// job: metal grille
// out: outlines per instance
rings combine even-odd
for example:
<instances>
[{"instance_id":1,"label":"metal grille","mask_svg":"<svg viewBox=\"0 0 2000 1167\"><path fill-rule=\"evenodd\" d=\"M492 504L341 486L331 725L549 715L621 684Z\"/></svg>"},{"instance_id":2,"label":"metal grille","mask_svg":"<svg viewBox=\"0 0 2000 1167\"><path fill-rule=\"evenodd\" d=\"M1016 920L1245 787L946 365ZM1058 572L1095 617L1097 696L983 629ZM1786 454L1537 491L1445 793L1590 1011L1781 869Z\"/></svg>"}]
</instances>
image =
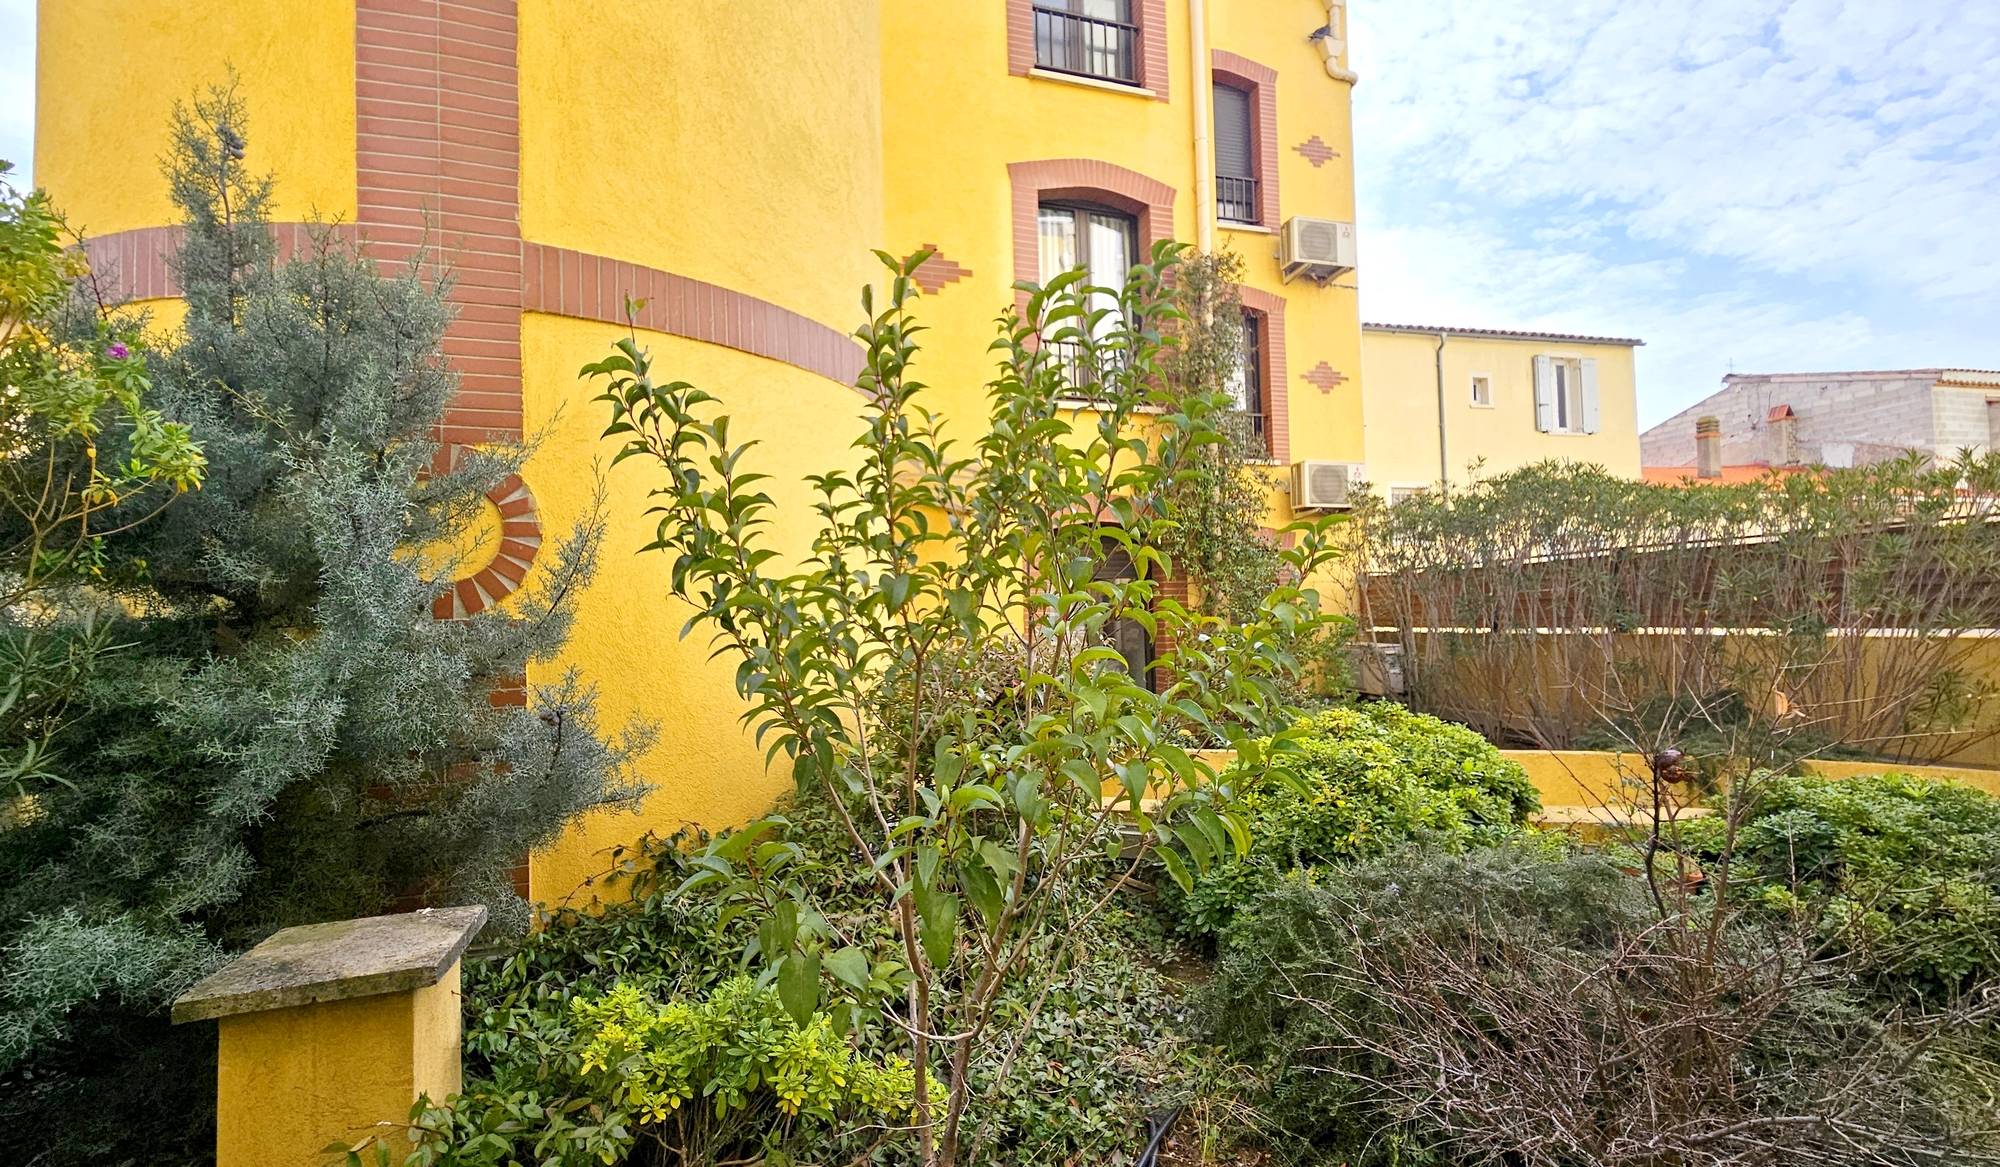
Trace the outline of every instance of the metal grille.
<instances>
[{"instance_id":1,"label":"metal grille","mask_svg":"<svg viewBox=\"0 0 2000 1167\"><path fill-rule=\"evenodd\" d=\"M1033 14L1037 67L1128 84L1138 84L1137 61L1138 27L1134 24L1037 7Z\"/></svg>"},{"instance_id":2,"label":"metal grille","mask_svg":"<svg viewBox=\"0 0 2000 1167\"><path fill-rule=\"evenodd\" d=\"M1237 222L1255 224L1262 223L1261 202L1259 196L1259 180L1252 178L1218 176L1218 214L1222 219Z\"/></svg>"}]
</instances>

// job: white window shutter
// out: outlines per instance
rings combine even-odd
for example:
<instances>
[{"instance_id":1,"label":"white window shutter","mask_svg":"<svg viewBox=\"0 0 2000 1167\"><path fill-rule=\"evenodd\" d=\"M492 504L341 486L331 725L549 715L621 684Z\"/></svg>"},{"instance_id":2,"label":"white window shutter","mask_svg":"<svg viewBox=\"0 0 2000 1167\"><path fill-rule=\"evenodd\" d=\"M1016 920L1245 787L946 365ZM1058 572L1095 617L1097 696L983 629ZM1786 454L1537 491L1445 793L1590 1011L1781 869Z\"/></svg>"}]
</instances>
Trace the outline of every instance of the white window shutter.
<instances>
[{"instance_id":1,"label":"white window shutter","mask_svg":"<svg viewBox=\"0 0 2000 1167\"><path fill-rule=\"evenodd\" d=\"M1538 355L1534 360L1534 385L1536 426L1542 432L1553 432L1557 425L1557 417L1555 373L1553 358Z\"/></svg>"},{"instance_id":2,"label":"white window shutter","mask_svg":"<svg viewBox=\"0 0 2000 1167\"><path fill-rule=\"evenodd\" d=\"M1587 434L1596 434L1600 428L1600 408L1597 360L1587 358L1581 361L1582 375L1582 431Z\"/></svg>"}]
</instances>

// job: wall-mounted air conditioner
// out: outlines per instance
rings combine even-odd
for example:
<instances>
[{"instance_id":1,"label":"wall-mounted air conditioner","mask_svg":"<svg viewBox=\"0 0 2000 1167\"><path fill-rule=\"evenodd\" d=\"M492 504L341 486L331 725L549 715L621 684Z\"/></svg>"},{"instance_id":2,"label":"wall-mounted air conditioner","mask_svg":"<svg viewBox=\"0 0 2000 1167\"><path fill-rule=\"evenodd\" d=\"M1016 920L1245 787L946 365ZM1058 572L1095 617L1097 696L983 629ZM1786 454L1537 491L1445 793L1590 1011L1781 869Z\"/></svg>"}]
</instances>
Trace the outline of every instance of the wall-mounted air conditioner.
<instances>
[{"instance_id":1,"label":"wall-mounted air conditioner","mask_svg":"<svg viewBox=\"0 0 2000 1167\"><path fill-rule=\"evenodd\" d=\"M1295 217L1285 222L1282 233L1280 253L1281 268L1286 282L1300 274L1323 283L1352 270L1356 267L1355 227L1353 223L1302 217Z\"/></svg>"},{"instance_id":2,"label":"wall-mounted air conditioner","mask_svg":"<svg viewBox=\"0 0 2000 1167\"><path fill-rule=\"evenodd\" d=\"M1293 469L1292 498L1293 509L1303 511L1345 510L1351 508L1353 491L1363 478L1363 468L1357 464L1323 461L1306 461L1295 464Z\"/></svg>"},{"instance_id":3,"label":"wall-mounted air conditioner","mask_svg":"<svg viewBox=\"0 0 2000 1167\"><path fill-rule=\"evenodd\" d=\"M1364 696L1391 698L1407 694L1402 645L1365 642L1350 645L1348 651L1357 691Z\"/></svg>"}]
</instances>

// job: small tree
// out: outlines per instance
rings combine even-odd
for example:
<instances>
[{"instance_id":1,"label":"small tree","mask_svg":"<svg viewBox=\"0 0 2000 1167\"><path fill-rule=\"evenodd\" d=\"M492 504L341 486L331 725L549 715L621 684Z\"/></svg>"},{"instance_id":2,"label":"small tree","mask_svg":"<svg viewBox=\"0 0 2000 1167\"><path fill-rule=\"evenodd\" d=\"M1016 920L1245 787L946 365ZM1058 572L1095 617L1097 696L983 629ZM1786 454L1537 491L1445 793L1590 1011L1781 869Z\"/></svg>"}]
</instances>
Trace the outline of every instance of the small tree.
<instances>
[{"instance_id":1,"label":"small tree","mask_svg":"<svg viewBox=\"0 0 2000 1167\"><path fill-rule=\"evenodd\" d=\"M1159 595L1158 582L1172 567L1160 548L1180 517L1166 504L1172 484L1204 447L1227 440L1224 393L1172 394L1158 378L1171 322L1185 318L1170 289L1178 248L1164 246L1118 290L1086 287L1081 271L1028 287L1026 313L1002 317L987 425L968 448L922 405L912 274L925 255L893 262L886 306L866 295L866 422L854 468L813 475L819 532L807 561L787 569L763 540L773 507L714 397L682 382L658 383L635 340L584 373L605 380L619 460L640 457L661 470L655 550L672 557L671 586L738 669L736 680L758 743L838 807L857 861L873 876L880 923L894 950L870 950L868 936L837 935L787 872L803 858L778 817L754 824L711 847L691 883L762 919L756 944L788 1008L803 1021L828 993L853 1008L882 1008L909 1037L922 1160L948 1166L966 1157L973 1054L996 1040L1001 990L1038 973L1025 962L1035 936L1100 913L1121 881L1154 856L1184 885L1190 867L1245 848L1245 828L1211 773L1182 743L1230 740L1254 767L1265 760L1255 740L1289 724L1281 692L1299 670L1291 646L1324 621L1312 592L1277 583L1237 622L1203 614ZM1308 525L1283 560L1289 580L1303 580L1328 561L1324 532ZM1137 626L1163 649L1148 668L1106 641ZM1056 403L1080 393L1092 406L1074 414ZM928 1102L931 1081L946 1087L941 1108Z\"/></svg>"}]
</instances>

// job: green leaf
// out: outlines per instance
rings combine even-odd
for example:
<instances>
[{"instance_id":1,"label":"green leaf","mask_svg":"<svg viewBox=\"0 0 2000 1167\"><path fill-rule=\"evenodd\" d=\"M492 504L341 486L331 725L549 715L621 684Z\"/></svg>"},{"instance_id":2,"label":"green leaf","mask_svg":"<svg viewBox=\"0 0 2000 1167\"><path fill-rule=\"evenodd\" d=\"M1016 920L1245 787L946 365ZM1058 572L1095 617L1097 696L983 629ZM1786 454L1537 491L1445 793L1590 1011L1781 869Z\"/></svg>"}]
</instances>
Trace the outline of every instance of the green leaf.
<instances>
[{"instance_id":1,"label":"green leaf","mask_svg":"<svg viewBox=\"0 0 2000 1167\"><path fill-rule=\"evenodd\" d=\"M1161 848L1158 853L1162 863L1171 877L1184 893L1191 893L1193 889L1192 880L1185 864L1177 853L1170 848Z\"/></svg>"},{"instance_id":2,"label":"green leaf","mask_svg":"<svg viewBox=\"0 0 2000 1167\"><path fill-rule=\"evenodd\" d=\"M795 952L787 956L778 973L777 990L782 1004L795 1023L802 1027L809 1025L818 1006L820 986L820 959L815 955Z\"/></svg>"},{"instance_id":3,"label":"green leaf","mask_svg":"<svg viewBox=\"0 0 2000 1167\"><path fill-rule=\"evenodd\" d=\"M915 893L919 916L919 939L926 958L935 969L948 968L955 948L960 905L956 897L925 882L918 882Z\"/></svg>"},{"instance_id":4,"label":"green leaf","mask_svg":"<svg viewBox=\"0 0 2000 1167\"><path fill-rule=\"evenodd\" d=\"M860 948L850 946L836 951L825 958L824 966L836 979L858 991L864 991L869 983L869 972L867 958Z\"/></svg>"}]
</instances>

